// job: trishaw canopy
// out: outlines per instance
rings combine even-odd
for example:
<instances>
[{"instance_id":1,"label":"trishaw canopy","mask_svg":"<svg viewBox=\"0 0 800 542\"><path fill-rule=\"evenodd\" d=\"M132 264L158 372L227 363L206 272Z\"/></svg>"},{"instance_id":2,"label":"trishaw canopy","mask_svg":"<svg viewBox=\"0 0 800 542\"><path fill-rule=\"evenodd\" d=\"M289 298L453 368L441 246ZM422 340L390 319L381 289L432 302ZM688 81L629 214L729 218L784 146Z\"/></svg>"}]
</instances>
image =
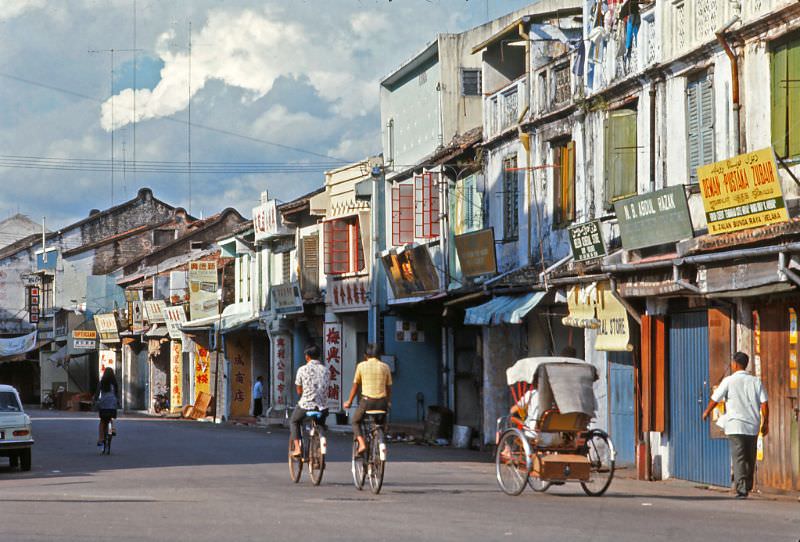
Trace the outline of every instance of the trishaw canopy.
<instances>
[{"instance_id":1,"label":"trishaw canopy","mask_svg":"<svg viewBox=\"0 0 800 542\"><path fill-rule=\"evenodd\" d=\"M579 413L594 416L596 409L596 403L593 386L598 377L596 367L580 359L564 357L532 357L521 359L506 371L508 386L513 386L523 383L532 385L538 376L537 389L539 412L545 412L555 404L562 414Z\"/></svg>"}]
</instances>

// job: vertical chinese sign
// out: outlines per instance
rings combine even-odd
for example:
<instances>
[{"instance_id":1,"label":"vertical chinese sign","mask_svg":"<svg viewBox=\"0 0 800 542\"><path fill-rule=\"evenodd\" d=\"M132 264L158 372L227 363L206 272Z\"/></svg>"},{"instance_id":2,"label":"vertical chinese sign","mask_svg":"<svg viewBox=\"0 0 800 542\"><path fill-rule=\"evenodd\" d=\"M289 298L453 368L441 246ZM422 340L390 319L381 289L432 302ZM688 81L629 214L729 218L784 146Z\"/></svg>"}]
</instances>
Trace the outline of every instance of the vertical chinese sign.
<instances>
[{"instance_id":1,"label":"vertical chinese sign","mask_svg":"<svg viewBox=\"0 0 800 542\"><path fill-rule=\"evenodd\" d=\"M271 393L271 406L273 410L285 410L287 407L292 374L291 367L291 358L290 337L286 334L274 334L272 338L271 352L272 361L271 374L272 378Z\"/></svg>"},{"instance_id":2,"label":"vertical chinese sign","mask_svg":"<svg viewBox=\"0 0 800 542\"><path fill-rule=\"evenodd\" d=\"M231 402L231 417L245 417L250 414L251 400L251 383L252 379L251 368L251 363L248 344L237 340L233 340L226 343L227 350L230 362Z\"/></svg>"},{"instance_id":3,"label":"vertical chinese sign","mask_svg":"<svg viewBox=\"0 0 800 542\"><path fill-rule=\"evenodd\" d=\"M102 349L99 352L99 375L101 379L106 368L110 368L116 372L116 350Z\"/></svg>"},{"instance_id":4,"label":"vertical chinese sign","mask_svg":"<svg viewBox=\"0 0 800 542\"><path fill-rule=\"evenodd\" d=\"M342 333L342 327L341 323L324 323L324 362L329 372L329 384L327 396L327 408L332 412L337 412L341 410L342 404Z\"/></svg>"},{"instance_id":5,"label":"vertical chinese sign","mask_svg":"<svg viewBox=\"0 0 800 542\"><path fill-rule=\"evenodd\" d=\"M180 410L183 404L182 373L182 343L178 341L171 341L170 356L170 402L171 410Z\"/></svg>"},{"instance_id":6,"label":"vertical chinese sign","mask_svg":"<svg viewBox=\"0 0 800 542\"><path fill-rule=\"evenodd\" d=\"M210 394L210 352L206 349L198 345L196 354L195 355L195 362L194 383L196 396L202 392Z\"/></svg>"}]
</instances>

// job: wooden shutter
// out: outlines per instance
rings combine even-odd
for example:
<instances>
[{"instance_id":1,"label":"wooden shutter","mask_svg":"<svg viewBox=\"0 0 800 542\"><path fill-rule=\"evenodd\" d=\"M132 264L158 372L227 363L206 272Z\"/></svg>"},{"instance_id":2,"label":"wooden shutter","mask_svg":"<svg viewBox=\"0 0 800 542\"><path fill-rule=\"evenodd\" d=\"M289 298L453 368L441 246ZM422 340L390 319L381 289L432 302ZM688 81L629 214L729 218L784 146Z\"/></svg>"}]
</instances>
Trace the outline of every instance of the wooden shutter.
<instances>
[{"instance_id":1,"label":"wooden shutter","mask_svg":"<svg viewBox=\"0 0 800 542\"><path fill-rule=\"evenodd\" d=\"M350 234L348 222L340 219L324 221L325 274L341 274L349 272L350 268Z\"/></svg>"},{"instance_id":2,"label":"wooden shutter","mask_svg":"<svg viewBox=\"0 0 800 542\"><path fill-rule=\"evenodd\" d=\"M699 81L690 81L687 85L686 93L687 105L687 154L690 182L697 182L696 168L702 164L701 159L700 112L699 87Z\"/></svg>"},{"instance_id":3,"label":"wooden shutter","mask_svg":"<svg viewBox=\"0 0 800 542\"><path fill-rule=\"evenodd\" d=\"M428 173L414 177L415 204L415 238L426 239L435 238L439 236L439 200L438 185L434 181L432 174Z\"/></svg>"},{"instance_id":4,"label":"wooden shutter","mask_svg":"<svg viewBox=\"0 0 800 542\"><path fill-rule=\"evenodd\" d=\"M312 297L316 296L319 286L319 237L316 233L302 238L301 265L301 288L304 297Z\"/></svg>"},{"instance_id":5,"label":"wooden shutter","mask_svg":"<svg viewBox=\"0 0 800 542\"><path fill-rule=\"evenodd\" d=\"M788 156L793 157L800 156L800 39L790 44L787 53L787 72L786 91L788 110L787 114L788 148Z\"/></svg>"},{"instance_id":6,"label":"wooden shutter","mask_svg":"<svg viewBox=\"0 0 800 542\"><path fill-rule=\"evenodd\" d=\"M688 83L687 88L687 140L688 162L690 182L697 182L697 176L696 171L697 167L714 162L714 127L713 82L709 77L704 76Z\"/></svg>"},{"instance_id":7,"label":"wooden shutter","mask_svg":"<svg viewBox=\"0 0 800 542\"><path fill-rule=\"evenodd\" d=\"M718 385L725 375L732 356L731 347L731 318L729 310L720 308L709 308L708 313L708 320L709 376L709 381L708 385L709 397L703 397L704 402L709 399L712 388ZM713 421L709 420L711 438L725 438L725 434Z\"/></svg>"},{"instance_id":8,"label":"wooden shutter","mask_svg":"<svg viewBox=\"0 0 800 542\"><path fill-rule=\"evenodd\" d=\"M778 156L787 157L787 80L787 46L783 45L775 49L772 55L771 78L771 117L772 143Z\"/></svg>"},{"instance_id":9,"label":"wooden shutter","mask_svg":"<svg viewBox=\"0 0 800 542\"><path fill-rule=\"evenodd\" d=\"M553 164L558 167L554 172L553 177L554 181L553 192L553 208L554 224L558 225L563 224L565 216L564 209L564 184L566 176L566 169L565 158L566 151L563 145L559 144L553 146Z\"/></svg>"},{"instance_id":10,"label":"wooden shutter","mask_svg":"<svg viewBox=\"0 0 800 542\"><path fill-rule=\"evenodd\" d=\"M610 112L606 126L605 148L606 180L606 200L609 204L616 200L635 195L637 191L636 175L637 159L637 114L635 110L622 109Z\"/></svg>"},{"instance_id":11,"label":"wooden shutter","mask_svg":"<svg viewBox=\"0 0 800 542\"><path fill-rule=\"evenodd\" d=\"M392 245L399 246L413 242L415 217L414 200L414 186L410 184L401 184L393 187L392 192Z\"/></svg>"},{"instance_id":12,"label":"wooden shutter","mask_svg":"<svg viewBox=\"0 0 800 542\"><path fill-rule=\"evenodd\" d=\"M663 316L643 315L641 323L641 358L639 376L640 431L645 432L652 431L664 432L666 428L667 397L666 392L666 322Z\"/></svg>"},{"instance_id":13,"label":"wooden shutter","mask_svg":"<svg viewBox=\"0 0 800 542\"><path fill-rule=\"evenodd\" d=\"M284 284L291 281L291 252L284 252L282 256L282 280Z\"/></svg>"},{"instance_id":14,"label":"wooden shutter","mask_svg":"<svg viewBox=\"0 0 800 542\"><path fill-rule=\"evenodd\" d=\"M562 203L563 222L572 222L575 218L575 141L569 141L564 150L564 158L562 164L562 185L561 189L562 193L561 199Z\"/></svg>"}]
</instances>

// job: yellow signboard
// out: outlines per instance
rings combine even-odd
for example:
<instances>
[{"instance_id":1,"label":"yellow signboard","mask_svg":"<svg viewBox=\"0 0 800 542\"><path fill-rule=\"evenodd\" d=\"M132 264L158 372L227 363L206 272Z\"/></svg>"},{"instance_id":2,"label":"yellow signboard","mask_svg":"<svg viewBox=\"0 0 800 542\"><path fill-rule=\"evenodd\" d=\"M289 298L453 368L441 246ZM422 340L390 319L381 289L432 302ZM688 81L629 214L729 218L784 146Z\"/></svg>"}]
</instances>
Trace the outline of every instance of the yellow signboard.
<instances>
[{"instance_id":1,"label":"yellow signboard","mask_svg":"<svg viewBox=\"0 0 800 542\"><path fill-rule=\"evenodd\" d=\"M195 381L195 394L196 396L202 392L205 393L210 394L210 352L206 349L200 346L198 346L195 356L195 371L194 375Z\"/></svg>"},{"instance_id":2,"label":"yellow signboard","mask_svg":"<svg viewBox=\"0 0 800 542\"><path fill-rule=\"evenodd\" d=\"M763 226L775 223L788 221L780 180L771 147L697 168L697 174L703 200L709 234L718 234Z\"/></svg>"},{"instance_id":3,"label":"yellow signboard","mask_svg":"<svg viewBox=\"0 0 800 542\"><path fill-rule=\"evenodd\" d=\"M594 348L598 351L631 351L632 347L629 342L630 334L627 310L614 295L608 283L598 283L599 292L597 308L597 318L600 323Z\"/></svg>"},{"instance_id":4,"label":"yellow signboard","mask_svg":"<svg viewBox=\"0 0 800 542\"><path fill-rule=\"evenodd\" d=\"M170 391L171 389L170 405L172 411L180 411L183 404L183 383L182 350L182 342L174 340L171 341L170 356Z\"/></svg>"}]
</instances>

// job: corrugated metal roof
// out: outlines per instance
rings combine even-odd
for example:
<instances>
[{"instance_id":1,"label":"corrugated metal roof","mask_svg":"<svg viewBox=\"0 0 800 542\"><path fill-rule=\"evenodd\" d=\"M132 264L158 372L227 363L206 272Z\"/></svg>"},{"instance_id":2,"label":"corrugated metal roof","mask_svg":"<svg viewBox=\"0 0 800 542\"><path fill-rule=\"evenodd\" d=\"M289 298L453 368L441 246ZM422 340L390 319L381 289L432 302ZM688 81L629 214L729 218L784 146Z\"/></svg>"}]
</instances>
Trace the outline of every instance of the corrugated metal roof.
<instances>
[{"instance_id":1,"label":"corrugated metal roof","mask_svg":"<svg viewBox=\"0 0 800 542\"><path fill-rule=\"evenodd\" d=\"M499 296L481 305L467 309L464 321L465 325L482 325L480 326L507 324L520 324L522 320L544 297L547 292L534 292L518 296Z\"/></svg>"}]
</instances>

